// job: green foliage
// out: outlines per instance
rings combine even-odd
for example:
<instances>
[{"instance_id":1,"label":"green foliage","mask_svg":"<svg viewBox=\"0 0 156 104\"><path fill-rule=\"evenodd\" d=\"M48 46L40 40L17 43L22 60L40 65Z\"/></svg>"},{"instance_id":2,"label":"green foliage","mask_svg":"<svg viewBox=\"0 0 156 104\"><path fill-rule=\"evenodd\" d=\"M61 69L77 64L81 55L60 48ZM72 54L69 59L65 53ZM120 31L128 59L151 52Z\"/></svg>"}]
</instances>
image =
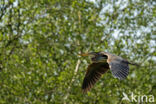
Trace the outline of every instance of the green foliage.
<instances>
[{"instance_id":1,"label":"green foliage","mask_svg":"<svg viewBox=\"0 0 156 104\"><path fill-rule=\"evenodd\" d=\"M95 104L93 103L101 104L106 103L108 104L129 103L131 102L122 101L122 93L124 92L129 95L133 92L137 95L154 95L156 101L156 51L155 53L156 45L155 27L156 3L154 0L129 0L125 1L105 0L98 0L94 2L93 0L13 0L1 0L0 3L0 77L0 103L27 104L50 104L54 103L59 104L63 103L66 104ZM85 94L81 93L81 85L89 62L88 58L83 58L78 56L79 53L89 52L87 51L105 51L119 55L126 59L140 64L140 67L130 66L130 73L127 79L120 81L112 76L111 72L109 72L100 79L91 91ZM76 65L79 65L77 72L76 69Z\"/></svg>"}]
</instances>

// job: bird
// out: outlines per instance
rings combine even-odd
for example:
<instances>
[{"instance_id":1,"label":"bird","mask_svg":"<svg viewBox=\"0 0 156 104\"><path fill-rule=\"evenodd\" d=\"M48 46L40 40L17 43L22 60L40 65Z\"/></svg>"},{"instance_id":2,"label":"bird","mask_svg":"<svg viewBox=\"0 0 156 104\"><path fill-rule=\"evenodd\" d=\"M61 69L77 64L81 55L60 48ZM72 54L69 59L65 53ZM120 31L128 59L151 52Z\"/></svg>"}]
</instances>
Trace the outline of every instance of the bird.
<instances>
[{"instance_id":1,"label":"bird","mask_svg":"<svg viewBox=\"0 0 156 104\"><path fill-rule=\"evenodd\" d=\"M90 52L86 53L78 54L81 56L91 56L91 60L92 62L89 66L88 64L87 70L85 76L83 80L82 87L82 91L85 92L89 91L93 86L98 81L102 75L103 74L110 70L112 74L114 77L120 79L118 80L122 80L124 79L128 76L129 72L129 64L133 65L137 65L138 67L138 64L127 61L129 60L124 59L121 57L114 54L112 54L108 52Z\"/></svg>"}]
</instances>

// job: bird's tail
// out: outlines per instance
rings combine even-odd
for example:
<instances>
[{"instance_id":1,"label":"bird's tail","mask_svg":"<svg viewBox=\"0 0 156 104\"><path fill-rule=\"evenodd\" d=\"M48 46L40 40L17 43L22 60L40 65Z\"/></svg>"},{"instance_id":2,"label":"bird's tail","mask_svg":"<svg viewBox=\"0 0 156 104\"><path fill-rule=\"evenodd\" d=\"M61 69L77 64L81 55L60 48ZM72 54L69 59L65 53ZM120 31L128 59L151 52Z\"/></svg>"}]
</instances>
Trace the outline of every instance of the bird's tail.
<instances>
[{"instance_id":1,"label":"bird's tail","mask_svg":"<svg viewBox=\"0 0 156 104\"><path fill-rule=\"evenodd\" d=\"M129 62L129 64L137 66L141 66L139 64L131 62Z\"/></svg>"}]
</instances>

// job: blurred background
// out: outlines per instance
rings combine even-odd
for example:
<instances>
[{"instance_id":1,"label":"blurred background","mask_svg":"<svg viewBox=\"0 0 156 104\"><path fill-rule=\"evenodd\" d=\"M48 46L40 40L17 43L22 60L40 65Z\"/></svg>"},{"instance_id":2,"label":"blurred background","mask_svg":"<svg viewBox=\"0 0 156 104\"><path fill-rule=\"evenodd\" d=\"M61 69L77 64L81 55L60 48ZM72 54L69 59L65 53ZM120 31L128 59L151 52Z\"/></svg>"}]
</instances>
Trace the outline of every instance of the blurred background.
<instances>
[{"instance_id":1,"label":"blurred background","mask_svg":"<svg viewBox=\"0 0 156 104\"><path fill-rule=\"evenodd\" d=\"M132 92L136 95L152 95L156 98L156 0L1 0L0 3L0 103L11 104L81 104L132 104L128 101L122 101L123 93L126 93L130 97ZM103 51L113 53L129 60L129 61L139 63L141 67L130 66L130 73L127 79L121 81L113 77L110 71L104 75L102 77L91 90L90 92L83 94L81 90L81 86L87 67L90 62L89 57L79 57L78 54L93 51Z\"/></svg>"}]
</instances>

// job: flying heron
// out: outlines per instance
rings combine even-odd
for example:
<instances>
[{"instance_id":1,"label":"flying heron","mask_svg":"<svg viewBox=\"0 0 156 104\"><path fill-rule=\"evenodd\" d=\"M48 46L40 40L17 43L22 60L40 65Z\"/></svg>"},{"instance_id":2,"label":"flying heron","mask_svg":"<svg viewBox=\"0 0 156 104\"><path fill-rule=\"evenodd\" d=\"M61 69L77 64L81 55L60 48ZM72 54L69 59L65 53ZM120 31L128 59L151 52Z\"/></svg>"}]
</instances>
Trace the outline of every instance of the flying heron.
<instances>
[{"instance_id":1,"label":"flying heron","mask_svg":"<svg viewBox=\"0 0 156 104\"><path fill-rule=\"evenodd\" d=\"M105 73L110 69L114 77L120 79L118 80L122 80L124 79L128 76L129 70L129 66L128 66L129 64L134 65L138 65L134 63L132 63L126 60L121 57L115 55L107 52L89 52L91 53L79 54L82 56L91 56L91 59L92 63L88 66L86 74L83 81L82 88L83 92L85 92L89 91L94 84L100 79L101 75Z\"/></svg>"}]
</instances>

